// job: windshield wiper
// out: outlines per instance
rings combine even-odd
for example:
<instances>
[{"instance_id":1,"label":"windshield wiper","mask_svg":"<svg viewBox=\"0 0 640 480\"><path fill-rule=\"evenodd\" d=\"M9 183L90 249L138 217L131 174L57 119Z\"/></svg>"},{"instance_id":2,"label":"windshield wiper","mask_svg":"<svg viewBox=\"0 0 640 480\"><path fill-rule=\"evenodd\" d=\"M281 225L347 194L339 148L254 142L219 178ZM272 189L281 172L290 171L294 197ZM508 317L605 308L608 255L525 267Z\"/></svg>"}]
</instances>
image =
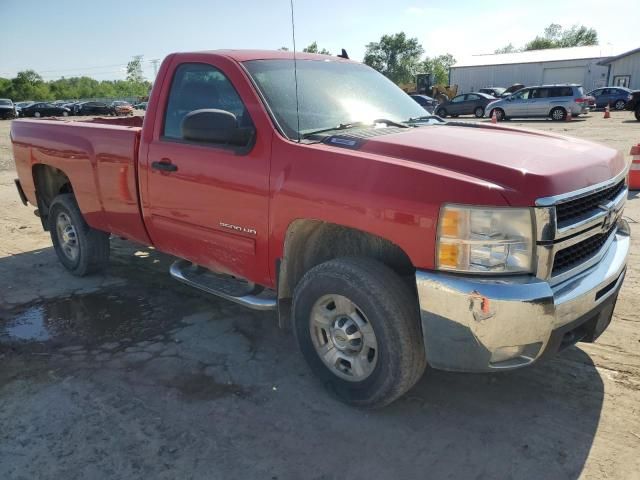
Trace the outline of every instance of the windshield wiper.
<instances>
[{"instance_id":1,"label":"windshield wiper","mask_svg":"<svg viewBox=\"0 0 640 480\"><path fill-rule=\"evenodd\" d=\"M344 130L364 126L368 126L378 124L385 124L388 126L392 126L402 128L409 128L409 126L403 123L393 121L393 120L386 119L380 118L382 119L376 119L371 122L365 122L361 121L348 123L340 123L338 126L329 128L322 129L306 133L307 134L302 135L302 138L307 138L314 135L327 132L333 131Z\"/></svg>"},{"instance_id":2,"label":"windshield wiper","mask_svg":"<svg viewBox=\"0 0 640 480\"><path fill-rule=\"evenodd\" d=\"M429 120L434 120L443 121L441 118L436 115L425 115L427 116L412 117L407 120L407 123L412 123L424 121Z\"/></svg>"}]
</instances>

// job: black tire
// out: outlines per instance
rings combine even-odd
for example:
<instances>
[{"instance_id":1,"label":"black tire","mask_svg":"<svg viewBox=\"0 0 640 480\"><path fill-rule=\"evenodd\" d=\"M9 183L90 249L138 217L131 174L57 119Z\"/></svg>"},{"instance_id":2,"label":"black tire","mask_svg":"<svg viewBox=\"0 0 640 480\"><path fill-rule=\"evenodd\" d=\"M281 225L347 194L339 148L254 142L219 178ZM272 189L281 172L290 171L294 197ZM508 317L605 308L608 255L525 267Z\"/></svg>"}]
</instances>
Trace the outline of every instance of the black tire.
<instances>
[{"instance_id":1,"label":"black tire","mask_svg":"<svg viewBox=\"0 0 640 480\"><path fill-rule=\"evenodd\" d=\"M561 107L556 107L551 110L549 115L550 117L553 121L562 121L566 120L567 115L567 111L563 108Z\"/></svg>"},{"instance_id":2,"label":"black tire","mask_svg":"<svg viewBox=\"0 0 640 480\"><path fill-rule=\"evenodd\" d=\"M295 289L293 306L294 328L297 341L302 353L310 367L329 389L345 402L359 407L378 408L387 405L406 393L422 376L426 363L417 299L408 286L395 272L383 264L371 259L350 257L331 260L319 265L307 272ZM317 301L327 295L337 295L345 297L356 305L373 329L376 339L376 362L370 374L360 382L342 379L327 366L316 351L311 331L311 313Z\"/></svg>"},{"instance_id":3,"label":"black tire","mask_svg":"<svg viewBox=\"0 0 640 480\"><path fill-rule=\"evenodd\" d=\"M447 110L444 108L440 108L436 110L436 115L442 117L442 118L446 118L447 116Z\"/></svg>"},{"instance_id":4,"label":"black tire","mask_svg":"<svg viewBox=\"0 0 640 480\"><path fill-rule=\"evenodd\" d=\"M48 227L57 256L64 267L76 276L82 276L102 270L108 265L110 249L109 234L92 228L87 224L82 215L73 194L59 194L51 204L48 216ZM66 253L63 247L63 236L58 227L58 220L61 215L66 215L74 229L74 237L76 241L78 252L75 258Z\"/></svg>"},{"instance_id":5,"label":"black tire","mask_svg":"<svg viewBox=\"0 0 640 480\"><path fill-rule=\"evenodd\" d=\"M640 121L640 106L638 106L635 110L635 116L636 120Z\"/></svg>"},{"instance_id":6,"label":"black tire","mask_svg":"<svg viewBox=\"0 0 640 480\"><path fill-rule=\"evenodd\" d=\"M620 99L615 102L614 107L617 110L624 110L626 106L626 102L624 100Z\"/></svg>"},{"instance_id":7,"label":"black tire","mask_svg":"<svg viewBox=\"0 0 640 480\"><path fill-rule=\"evenodd\" d=\"M474 114L476 118L482 118L484 115L484 108L482 107L476 107L474 110Z\"/></svg>"},{"instance_id":8,"label":"black tire","mask_svg":"<svg viewBox=\"0 0 640 480\"><path fill-rule=\"evenodd\" d=\"M493 113L495 112L497 121L503 121L507 119L507 118L503 109L500 108L496 108L491 111L491 115L489 116L493 117Z\"/></svg>"}]
</instances>

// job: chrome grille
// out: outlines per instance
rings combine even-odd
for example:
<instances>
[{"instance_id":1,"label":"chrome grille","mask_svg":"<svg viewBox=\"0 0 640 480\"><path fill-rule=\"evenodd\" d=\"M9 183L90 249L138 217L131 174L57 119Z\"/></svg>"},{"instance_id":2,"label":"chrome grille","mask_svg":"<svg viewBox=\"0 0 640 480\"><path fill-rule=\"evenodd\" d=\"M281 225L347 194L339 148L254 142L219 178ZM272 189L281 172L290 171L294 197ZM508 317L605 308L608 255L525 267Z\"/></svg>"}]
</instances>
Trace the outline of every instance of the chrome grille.
<instances>
[{"instance_id":1,"label":"chrome grille","mask_svg":"<svg viewBox=\"0 0 640 480\"><path fill-rule=\"evenodd\" d=\"M615 223L608 231L594 235L582 241L558 251L555 256L552 272L552 276L556 276L573 268L589 259L599 252L609 237L613 234L616 229Z\"/></svg>"},{"instance_id":2,"label":"chrome grille","mask_svg":"<svg viewBox=\"0 0 640 480\"><path fill-rule=\"evenodd\" d=\"M552 197L542 198L536 201L537 259L537 268L536 275L540 278L549 280L553 284L559 283L585 270L600 261L617 230L626 200L628 190L625 179L627 173L626 169L611 180L577 191Z\"/></svg>"},{"instance_id":3,"label":"chrome grille","mask_svg":"<svg viewBox=\"0 0 640 480\"><path fill-rule=\"evenodd\" d=\"M599 205L605 204L615 199L625 188L625 181L621 180L617 184L591 194L572 200L557 204L556 207L556 215L557 221L560 226L571 224L573 219L578 218L591 211L598 209Z\"/></svg>"}]
</instances>

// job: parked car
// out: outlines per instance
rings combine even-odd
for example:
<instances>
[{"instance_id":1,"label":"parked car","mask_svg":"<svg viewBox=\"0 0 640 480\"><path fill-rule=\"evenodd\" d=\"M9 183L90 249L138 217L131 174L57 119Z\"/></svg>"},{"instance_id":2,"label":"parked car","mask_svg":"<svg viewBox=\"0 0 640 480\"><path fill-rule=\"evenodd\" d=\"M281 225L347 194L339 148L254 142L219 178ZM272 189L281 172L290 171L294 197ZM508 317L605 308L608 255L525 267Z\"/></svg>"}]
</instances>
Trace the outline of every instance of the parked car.
<instances>
[{"instance_id":1,"label":"parked car","mask_svg":"<svg viewBox=\"0 0 640 480\"><path fill-rule=\"evenodd\" d=\"M16 110L12 100L8 99L0 99L0 119L12 119L16 117Z\"/></svg>"},{"instance_id":2,"label":"parked car","mask_svg":"<svg viewBox=\"0 0 640 480\"><path fill-rule=\"evenodd\" d=\"M21 116L24 117L37 117L35 118L50 116L69 116L70 110L66 108L59 106L54 105L50 103L44 102L36 102L38 103L33 103L21 109Z\"/></svg>"},{"instance_id":3,"label":"parked car","mask_svg":"<svg viewBox=\"0 0 640 480\"><path fill-rule=\"evenodd\" d=\"M465 372L496 372L528 366L579 341L593 342L609 325L624 278L630 246L630 228L623 216L627 193L628 161L616 150L579 139L515 128L506 131L484 124L448 122L424 114L424 109L386 78L365 65L342 58L300 53L296 57L301 103L295 107L292 52L231 51L175 53L162 63L151 96L149 118L103 119L100 123L14 120L10 130L21 201L32 204L50 235L60 263L78 277L107 266L111 233L178 257L169 272L179 281L247 307L277 312L280 325L293 328L301 353L329 391L359 407L381 407L402 396L421 378L426 367Z\"/></svg>"},{"instance_id":4,"label":"parked car","mask_svg":"<svg viewBox=\"0 0 640 480\"><path fill-rule=\"evenodd\" d=\"M485 111L485 107L491 102L496 100L496 98L488 94L476 92L477 93L471 93L458 95L440 104L435 111L436 115L443 117L451 116L456 117L460 115L474 115L478 118L483 118Z\"/></svg>"},{"instance_id":5,"label":"parked car","mask_svg":"<svg viewBox=\"0 0 640 480\"><path fill-rule=\"evenodd\" d=\"M71 102L63 104L62 106L69 109L71 115L76 115L78 114L79 106L82 102L76 101L75 102Z\"/></svg>"},{"instance_id":6,"label":"parked car","mask_svg":"<svg viewBox=\"0 0 640 480\"><path fill-rule=\"evenodd\" d=\"M133 108L131 104L125 101L114 101L111 105L116 115L133 115Z\"/></svg>"},{"instance_id":7,"label":"parked car","mask_svg":"<svg viewBox=\"0 0 640 480\"><path fill-rule=\"evenodd\" d=\"M628 101L625 108L635 113L635 118L640 122L640 90L635 90L631 92L632 98Z\"/></svg>"},{"instance_id":8,"label":"parked car","mask_svg":"<svg viewBox=\"0 0 640 480\"><path fill-rule=\"evenodd\" d=\"M14 104L14 105L16 112L16 117L18 117L22 116L22 109L27 106L28 106L35 102L29 101L22 101Z\"/></svg>"},{"instance_id":9,"label":"parked car","mask_svg":"<svg viewBox=\"0 0 640 480\"><path fill-rule=\"evenodd\" d=\"M418 94L412 94L411 97L417 103L425 109L428 113L433 114L436 107L437 107L438 103L435 99L426 95Z\"/></svg>"},{"instance_id":10,"label":"parked car","mask_svg":"<svg viewBox=\"0 0 640 480\"><path fill-rule=\"evenodd\" d=\"M103 102L88 101L86 102L81 102L78 106L77 115L115 115L115 111L114 107Z\"/></svg>"},{"instance_id":11,"label":"parked car","mask_svg":"<svg viewBox=\"0 0 640 480\"><path fill-rule=\"evenodd\" d=\"M608 105L617 110L624 110L626 105L632 98L632 90L624 87L606 87L595 89L587 94L595 98L595 106L598 108L603 108Z\"/></svg>"},{"instance_id":12,"label":"parked car","mask_svg":"<svg viewBox=\"0 0 640 480\"><path fill-rule=\"evenodd\" d=\"M507 89L502 87L486 87L484 88L479 88L478 92L486 94L492 96L496 98L500 98Z\"/></svg>"},{"instance_id":13,"label":"parked car","mask_svg":"<svg viewBox=\"0 0 640 480\"><path fill-rule=\"evenodd\" d=\"M148 103L148 102L144 101L146 102L141 102L134 105L134 108L146 111Z\"/></svg>"},{"instance_id":14,"label":"parked car","mask_svg":"<svg viewBox=\"0 0 640 480\"><path fill-rule=\"evenodd\" d=\"M569 110L574 117L589 111L588 103L581 85L547 85L542 86L526 87L503 99L496 100L487 105L485 115L490 118L495 111L498 121L512 118L549 117L554 120L564 120Z\"/></svg>"}]
</instances>

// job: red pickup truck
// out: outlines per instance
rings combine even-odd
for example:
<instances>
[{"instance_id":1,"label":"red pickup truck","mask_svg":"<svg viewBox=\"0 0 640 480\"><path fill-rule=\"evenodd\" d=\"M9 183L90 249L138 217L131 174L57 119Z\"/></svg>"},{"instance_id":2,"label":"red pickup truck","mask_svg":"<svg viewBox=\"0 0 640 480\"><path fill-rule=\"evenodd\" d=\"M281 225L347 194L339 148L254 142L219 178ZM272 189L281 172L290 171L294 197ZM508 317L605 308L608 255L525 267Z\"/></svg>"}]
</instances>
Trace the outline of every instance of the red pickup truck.
<instances>
[{"instance_id":1,"label":"red pickup truck","mask_svg":"<svg viewBox=\"0 0 640 480\"><path fill-rule=\"evenodd\" d=\"M63 265L75 275L84 275L107 265L110 233L179 257L170 273L181 281L252 308L277 309L281 325L291 325L303 354L313 370L345 401L361 406L380 407L403 395L421 376L426 366L455 371L486 372L523 367L579 341L592 341L608 326L624 276L630 240L622 212L626 199L628 166L620 153L601 145L550 134L492 125L445 122L426 113L408 96L379 73L354 61L321 55L299 54L295 62L290 52L218 51L171 54L161 65L145 117L84 121L16 120L11 132L21 198L35 206Z\"/></svg>"}]
</instances>

